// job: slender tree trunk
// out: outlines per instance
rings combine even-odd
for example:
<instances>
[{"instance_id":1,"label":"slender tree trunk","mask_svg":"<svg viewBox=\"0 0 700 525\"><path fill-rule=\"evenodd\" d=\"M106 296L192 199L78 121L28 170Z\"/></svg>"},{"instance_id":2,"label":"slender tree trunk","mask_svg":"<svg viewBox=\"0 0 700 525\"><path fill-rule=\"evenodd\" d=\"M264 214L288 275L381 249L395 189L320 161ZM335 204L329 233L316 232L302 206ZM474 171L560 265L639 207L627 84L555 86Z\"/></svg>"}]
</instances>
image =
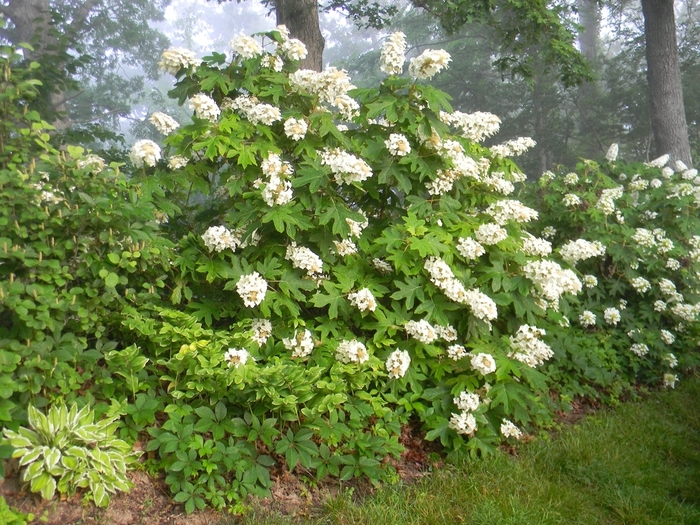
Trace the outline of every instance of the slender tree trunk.
<instances>
[{"instance_id":1,"label":"slender tree trunk","mask_svg":"<svg viewBox=\"0 0 700 525\"><path fill-rule=\"evenodd\" d=\"M645 23L646 52L647 62L647 75L649 90L651 123L657 155L670 154L673 160L681 160L689 166L692 164L684 106L677 44L674 5L673 0L642 0L642 7Z\"/></svg>"},{"instance_id":2,"label":"slender tree trunk","mask_svg":"<svg viewBox=\"0 0 700 525\"><path fill-rule=\"evenodd\" d=\"M292 37L300 40L306 45L308 52L307 58L301 62L301 67L318 71L323 70L323 62L322 58L325 41L321 32L319 22L319 11L318 0L274 0L277 23L286 25Z\"/></svg>"},{"instance_id":3,"label":"slender tree trunk","mask_svg":"<svg viewBox=\"0 0 700 525\"><path fill-rule=\"evenodd\" d=\"M576 4L579 14L579 23L582 28L578 35L578 40L581 52L589 62L594 62L597 58L597 49L599 29L599 9L597 0L576 0Z\"/></svg>"}]
</instances>

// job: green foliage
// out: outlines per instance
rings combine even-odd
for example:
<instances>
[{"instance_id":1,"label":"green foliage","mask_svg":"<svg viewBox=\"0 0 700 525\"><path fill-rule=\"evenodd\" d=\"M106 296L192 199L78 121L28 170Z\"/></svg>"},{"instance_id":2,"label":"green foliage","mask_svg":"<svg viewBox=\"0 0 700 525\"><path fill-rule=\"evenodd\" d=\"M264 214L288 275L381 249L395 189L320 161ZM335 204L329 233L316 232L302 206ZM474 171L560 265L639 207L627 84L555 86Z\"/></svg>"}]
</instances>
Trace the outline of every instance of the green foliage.
<instances>
[{"instance_id":1,"label":"green foliage","mask_svg":"<svg viewBox=\"0 0 700 525\"><path fill-rule=\"evenodd\" d=\"M65 405L51 406L46 415L30 405L28 411L30 428L20 427L17 432L5 428L4 433L6 441L15 448L12 456L19 459L19 466L23 468L22 481L29 483L32 492L39 492L44 499L51 499L57 491L62 494L72 495L80 488L85 488L97 506L107 506L111 495L117 491L128 491L132 485L126 475L127 466L138 459L140 453L132 453L130 445L114 436L118 424L115 417L94 422L94 413L87 404L79 410L76 404L72 404L70 410Z\"/></svg>"},{"instance_id":2,"label":"green foliage","mask_svg":"<svg viewBox=\"0 0 700 525\"><path fill-rule=\"evenodd\" d=\"M26 525L34 520L34 515L30 513L26 514L14 510L10 507L2 496L0 496L0 523L7 525Z\"/></svg>"}]
</instances>

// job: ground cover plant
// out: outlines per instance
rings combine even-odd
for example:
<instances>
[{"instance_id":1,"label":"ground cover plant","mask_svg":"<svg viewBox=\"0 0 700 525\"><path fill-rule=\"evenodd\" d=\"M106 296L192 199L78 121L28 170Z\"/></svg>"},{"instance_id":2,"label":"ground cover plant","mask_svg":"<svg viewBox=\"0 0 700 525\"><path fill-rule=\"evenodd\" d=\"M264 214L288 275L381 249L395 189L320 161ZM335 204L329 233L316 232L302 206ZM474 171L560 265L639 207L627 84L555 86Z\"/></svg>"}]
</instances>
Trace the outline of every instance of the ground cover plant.
<instances>
[{"instance_id":1,"label":"ground cover plant","mask_svg":"<svg viewBox=\"0 0 700 525\"><path fill-rule=\"evenodd\" d=\"M447 97L428 82L451 61L446 52L432 49L412 58L404 75L406 41L400 32L389 37L381 56L386 79L375 88L355 89L344 71L331 68L318 72L297 69L306 48L282 27L267 34L233 39L229 55L217 53L200 60L183 48L165 51L160 67L177 77L171 95L194 111L191 124L182 125L158 111L148 119L165 136L162 147L149 139L135 142L127 165L109 165L81 148L54 149L40 116L21 109L34 90L5 48L4 134L0 218L8 228L0 243L0 349L4 370L0 417L9 445L29 420L25 406L48 410L65 402L94 407L98 419L121 417L114 439L145 444L144 469L164 477L173 495L188 513L205 507L242 509L246 495L268 495L271 471L289 471L310 479L367 477L374 482L396 478L391 459L401 455L400 430L410 421L454 459L492 453L503 440L517 440L525 430L550 424L555 410L579 394L614 401L634 384L674 386L676 366L694 367L697 341L697 208L692 171L639 166L634 187L620 193L611 179L623 165L583 163L572 176L545 176L536 190L523 188L525 178L511 158L534 144L524 137L486 147L501 123L494 114L454 112ZM561 204L573 205L562 191L575 183L580 207L562 216ZM611 225L608 201L623 203L624 224ZM664 230L647 235L632 226L662 218ZM43 456L48 470L56 465L53 451ZM513 198L516 189L531 200L529 206ZM678 264L653 262L660 252ZM555 250L546 238L556 226ZM607 321L594 326L587 312ZM25 453L5 446L5 455Z\"/></svg>"}]
</instances>

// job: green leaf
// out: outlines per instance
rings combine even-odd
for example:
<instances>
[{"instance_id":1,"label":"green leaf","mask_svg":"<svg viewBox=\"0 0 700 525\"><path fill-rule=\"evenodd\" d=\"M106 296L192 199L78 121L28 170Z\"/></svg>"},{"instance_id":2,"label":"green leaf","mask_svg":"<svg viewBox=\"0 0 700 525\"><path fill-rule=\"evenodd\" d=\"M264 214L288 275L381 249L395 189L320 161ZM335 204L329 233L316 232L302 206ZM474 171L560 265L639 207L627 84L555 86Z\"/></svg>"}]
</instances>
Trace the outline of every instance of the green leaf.
<instances>
[{"instance_id":1,"label":"green leaf","mask_svg":"<svg viewBox=\"0 0 700 525\"><path fill-rule=\"evenodd\" d=\"M113 288L116 287L119 282L119 277L116 273L112 272L109 272L105 278L105 286L109 288Z\"/></svg>"}]
</instances>

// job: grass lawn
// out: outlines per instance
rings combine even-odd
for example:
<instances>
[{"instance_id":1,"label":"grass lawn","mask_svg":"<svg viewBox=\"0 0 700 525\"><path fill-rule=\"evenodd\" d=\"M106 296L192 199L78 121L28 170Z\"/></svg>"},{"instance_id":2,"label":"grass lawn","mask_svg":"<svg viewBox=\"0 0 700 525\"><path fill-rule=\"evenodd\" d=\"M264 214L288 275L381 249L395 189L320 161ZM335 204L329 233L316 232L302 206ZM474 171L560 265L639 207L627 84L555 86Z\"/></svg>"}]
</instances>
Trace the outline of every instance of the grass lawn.
<instances>
[{"instance_id":1,"label":"grass lawn","mask_svg":"<svg viewBox=\"0 0 700 525\"><path fill-rule=\"evenodd\" d=\"M254 509L234 523L279 525L297 523L357 525L414 524L534 525L575 524L666 525L700 525L700 377L683 379L673 391L655 393L641 402L627 403L584 419L574 426L567 426L550 439L546 436L521 446L517 457L500 455L441 470L411 486L387 486L358 502L349 491L327 502L321 510L310 518L293 520Z\"/></svg>"}]
</instances>

